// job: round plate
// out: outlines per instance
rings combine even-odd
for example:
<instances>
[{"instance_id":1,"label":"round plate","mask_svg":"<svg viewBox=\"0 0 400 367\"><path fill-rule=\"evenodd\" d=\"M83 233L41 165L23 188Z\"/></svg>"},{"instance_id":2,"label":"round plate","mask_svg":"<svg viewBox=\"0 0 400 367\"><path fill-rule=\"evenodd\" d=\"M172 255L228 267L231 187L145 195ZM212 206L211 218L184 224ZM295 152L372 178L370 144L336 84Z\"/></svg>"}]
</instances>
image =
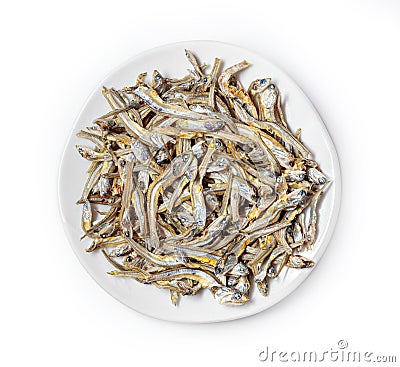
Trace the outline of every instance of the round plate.
<instances>
[{"instance_id":1,"label":"round plate","mask_svg":"<svg viewBox=\"0 0 400 367\"><path fill-rule=\"evenodd\" d=\"M252 52L236 46L210 41L192 41L167 45L150 50L134 57L116 69L100 83L87 101L77 119L66 146L61 165L59 179L59 197L63 224L70 243L78 259L97 283L113 297L135 310L144 314L161 319L182 322L215 322L236 319L255 314L270 307L288 295L306 279L312 269L284 269L278 278L271 282L269 297L262 297L257 290L252 292L250 302L240 306L219 305L208 290L204 290L193 297L182 297L177 308L171 304L169 292L152 286L141 284L132 279L111 276L106 273L113 268L100 253L85 253L88 244L80 241L82 234L80 223L81 207L75 204L81 193L86 177L88 162L80 157L75 148L83 140L76 138L76 133L92 123L93 119L110 110L101 92L102 86L118 88L134 84L136 75L146 70L150 75L155 68L167 76L182 76L190 66L184 54L185 48L194 52L201 61L211 66L215 57L219 57L223 62L222 67L227 67L245 59L251 63L251 67L240 73L240 81L246 86L255 78L270 77L281 91L283 104L289 126L294 132L297 128L302 127L302 140L310 150L323 171L333 181L320 203L317 240L312 250L304 254L316 262L320 259L327 246L335 225L340 203L340 172L338 158L332 141L321 119L309 100L291 78L271 62Z\"/></svg>"}]
</instances>

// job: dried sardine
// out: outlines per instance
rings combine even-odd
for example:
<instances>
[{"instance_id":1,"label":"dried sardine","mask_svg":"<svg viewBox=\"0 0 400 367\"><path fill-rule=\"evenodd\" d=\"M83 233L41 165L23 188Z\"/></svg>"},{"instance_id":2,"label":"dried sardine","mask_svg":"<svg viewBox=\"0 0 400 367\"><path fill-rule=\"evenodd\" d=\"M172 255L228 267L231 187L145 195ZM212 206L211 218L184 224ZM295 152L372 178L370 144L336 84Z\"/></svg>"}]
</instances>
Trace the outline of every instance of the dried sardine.
<instances>
[{"instance_id":1,"label":"dried sardine","mask_svg":"<svg viewBox=\"0 0 400 367\"><path fill-rule=\"evenodd\" d=\"M116 89L103 87L103 95L112 110L93 121L93 125L76 135L93 143L94 147L76 146L80 155L91 162L79 204L83 204L81 222L84 237L93 240L86 252L101 251L114 269L108 274L129 278L167 290L173 304L177 306L180 296L194 295L202 288L207 288L219 304L240 305L249 300L250 289L254 283L263 297L269 294L271 281L279 276L283 268L300 269L313 267L314 261L299 254L314 245L317 237L318 206L329 181L300 138L300 129L292 132L285 117L278 87L267 77L254 80L247 89L238 80L239 73L251 65L245 60L220 71L221 61L217 57L209 70L190 50L184 50L190 65L189 74L180 78L169 78L154 69L150 85L146 80L147 73L138 74L135 85Z\"/></svg>"}]
</instances>

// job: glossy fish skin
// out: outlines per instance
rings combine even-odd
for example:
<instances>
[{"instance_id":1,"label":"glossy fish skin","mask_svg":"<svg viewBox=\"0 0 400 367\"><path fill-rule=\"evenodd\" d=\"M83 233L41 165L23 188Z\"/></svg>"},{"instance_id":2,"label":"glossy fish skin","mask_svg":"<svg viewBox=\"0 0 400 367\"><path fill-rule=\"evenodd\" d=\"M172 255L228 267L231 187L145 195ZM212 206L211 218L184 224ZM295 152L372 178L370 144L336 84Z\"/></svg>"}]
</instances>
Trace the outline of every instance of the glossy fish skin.
<instances>
[{"instance_id":1,"label":"glossy fish skin","mask_svg":"<svg viewBox=\"0 0 400 367\"><path fill-rule=\"evenodd\" d=\"M133 93L140 98L152 109L158 113L168 116L177 117L190 120L210 120L209 116L197 113L185 108L178 105L175 105L164 102L158 95L156 91L144 86L139 86Z\"/></svg>"},{"instance_id":2,"label":"glossy fish skin","mask_svg":"<svg viewBox=\"0 0 400 367\"><path fill-rule=\"evenodd\" d=\"M242 293L237 290L232 290L231 288L227 287L213 287L211 290L212 293L217 302L224 305L241 305L249 301L249 297Z\"/></svg>"},{"instance_id":3,"label":"glossy fish skin","mask_svg":"<svg viewBox=\"0 0 400 367\"><path fill-rule=\"evenodd\" d=\"M328 181L327 177L320 171L317 168L311 167L307 169L307 174L311 181L317 184L322 185L327 183Z\"/></svg>"},{"instance_id":4,"label":"glossy fish skin","mask_svg":"<svg viewBox=\"0 0 400 367\"><path fill-rule=\"evenodd\" d=\"M191 50L184 50L189 68L182 78L165 77L157 70L142 73L132 79L135 85L115 88L103 88L102 93L111 110L93 120L93 124L76 135L94 146L77 145L78 154L90 162L82 194L77 203L82 205L81 224L84 238L92 240L85 252L101 252L111 267L110 276L127 278L168 291L173 307L178 307L182 296L194 296L204 288L208 289L217 303L228 306L245 304L249 301L254 286L265 298L276 289L271 285L287 273L314 267L314 261L301 253L318 244L318 207L330 181L301 139L311 133L305 129L292 130L286 118L284 108L289 100L280 92L278 82L267 76L262 76L245 86L240 80L240 73L251 66L246 59L222 70L223 59L215 58L208 68Z\"/></svg>"},{"instance_id":5,"label":"glossy fish skin","mask_svg":"<svg viewBox=\"0 0 400 367\"><path fill-rule=\"evenodd\" d=\"M305 190L301 189L297 189L290 193L282 195L280 199L274 202L267 210L264 215L255 221L246 228L245 231L250 233L260 229L266 226L275 222L279 214L283 210L289 210L299 205L301 201L305 198L307 194Z\"/></svg>"},{"instance_id":6,"label":"glossy fish skin","mask_svg":"<svg viewBox=\"0 0 400 367\"><path fill-rule=\"evenodd\" d=\"M156 209L158 198L160 194L160 190L167 187L175 180L181 177L189 167L191 162L193 158L193 154L189 153L184 153L174 159L168 169L164 173L163 175L159 176L157 180L153 182L148 191L147 197L147 201L149 206L148 218L150 237L151 246L155 248L159 248L159 239L157 233L156 219L157 207Z\"/></svg>"},{"instance_id":7,"label":"glossy fish skin","mask_svg":"<svg viewBox=\"0 0 400 367\"><path fill-rule=\"evenodd\" d=\"M241 103L246 109L252 117L257 118L257 110L247 91L242 88L240 84L234 82L237 80L233 77L233 75L245 69L251 65L245 60L228 68L222 72L219 78L219 84L222 92L225 96L233 98L239 99Z\"/></svg>"},{"instance_id":8,"label":"glossy fish skin","mask_svg":"<svg viewBox=\"0 0 400 367\"><path fill-rule=\"evenodd\" d=\"M311 260L300 255L291 255L288 260L286 264L287 267L298 269L309 268L314 266L315 265L314 261Z\"/></svg>"},{"instance_id":9,"label":"glossy fish skin","mask_svg":"<svg viewBox=\"0 0 400 367\"><path fill-rule=\"evenodd\" d=\"M112 158L111 154L107 152L98 152L94 150L87 147L77 145L76 148L79 154L84 158L91 161L102 161L111 160Z\"/></svg>"},{"instance_id":10,"label":"glossy fish skin","mask_svg":"<svg viewBox=\"0 0 400 367\"><path fill-rule=\"evenodd\" d=\"M83 229L85 233L92 227L92 210L90 202L87 200L86 200L83 205L82 210L82 229Z\"/></svg>"}]
</instances>

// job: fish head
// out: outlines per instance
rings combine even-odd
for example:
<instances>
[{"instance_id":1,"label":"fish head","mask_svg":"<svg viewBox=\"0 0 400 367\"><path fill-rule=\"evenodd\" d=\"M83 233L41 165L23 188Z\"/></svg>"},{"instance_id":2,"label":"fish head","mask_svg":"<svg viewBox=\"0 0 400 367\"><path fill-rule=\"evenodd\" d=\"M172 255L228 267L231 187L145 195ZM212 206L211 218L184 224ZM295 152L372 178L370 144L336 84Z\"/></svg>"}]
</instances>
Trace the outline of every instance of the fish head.
<instances>
[{"instance_id":1,"label":"fish head","mask_svg":"<svg viewBox=\"0 0 400 367\"><path fill-rule=\"evenodd\" d=\"M237 284L235 285L235 289L239 291L242 294L247 294L250 288L250 283L247 277L245 276L241 276Z\"/></svg>"},{"instance_id":2,"label":"fish head","mask_svg":"<svg viewBox=\"0 0 400 367\"><path fill-rule=\"evenodd\" d=\"M94 150L93 152L93 150L89 148L84 146L76 145L76 148L78 152L83 158L88 159L93 157Z\"/></svg>"},{"instance_id":3,"label":"fish head","mask_svg":"<svg viewBox=\"0 0 400 367\"><path fill-rule=\"evenodd\" d=\"M291 255L289 259L289 265L294 268L309 268L314 266L315 265L314 261L311 260L303 256L299 255Z\"/></svg>"},{"instance_id":4,"label":"fish head","mask_svg":"<svg viewBox=\"0 0 400 367\"><path fill-rule=\"evenodd\" d=\"M171 166L173 176L177 177L181 177L184 173L186 173L192 161L194 156L192 152L190 151L186 151L178 156L172 161Z\"/></svg>"},{"instance_id":5,"label":"fish head","mask_svg":"<svg viewBox=\"0 0 400 367\"><path fill-rule=\"evenodd\" d=\"M264 102L265 107L269 109L273 107L275 104L278 97L278 92L277 87L273 84L269 84L267 88L263 91L262 96L263 104Z\"/></svg>"},{"instance_id":6,"label":"fish head","mask_svg":"<svg viewBox=\"0 0 400 367\"><path fill-rule=\"evenodd\" d=\"M291 191L286 197L286 200L287 204L291 206L295 206L301 203L303 199L307 196L307 191L304 189L302 188Z\"/></svg>"},{"instance_id":7,"label":"fish head","mask_svg":"<svg viewBox=\"0 0 400 367\"><path fill-rule=\"evenodd\" d=\"M259 291L262 296L267 296L269 292L269 286L268 279L263 279L265 280L257 281L256 280L256 284Z\"/></svg>"},{"instance_id":8,"label":"fish head","mask_svg":"<svg viewBox=\"0 0 400 367\"><path fill-rule=\"evenodd\" d=\"M216 265L215 270L215 275L223 275L229 272L238 262L237 256L233 253L229 253L231 254L226 254L219 259Z\"/></svg>"},{"instance_id":9,"label":"fish head","mask_svg":"<svg viewBox=\"0 0 400 367\"><path fill-rule=\"evenodd\" d=\"M217 197L215 193L210 192L205 194L205 202L208 208L211 212L217 209L219 205L219 202Z\"/></svg>"},{"instance_id":10,"label":"fish head","mask_svg":"<svg viewBox=\"0 0 400 367\"><path fill-rule=\"evenodd\" d=\"M208 167L208 171L213 172L221 172L227 169L230 165L230 163L228 159L224 157L220 157L222 158L218 158L210 163Z\"/></svg>"},{"instance_id":11,"label":"fish head","mask_svg":"<svg viewBox=\"0 0 400 367\"><path fill-rule=\"evenodd\" d=\"M221 286L213 286L215 287L211 287L211 291L214 297L217 301L218 303L222 304L235 305L239 305L244 303L248 301L250 299L244 294L243 294L237 290L229 287Z\"/></svg>"},{"instance_id":12,"label":"fish head","mask_svg":"<svg viewBox=\"0 0 400 367\"><path fill-rule=\"evenodd\" d=\"M206 153L206 149L204 145L205 141L203 140L201 140L196 143L196 144L192 146L192 150L194 154L197 159L202 158L205 154Z\"/></svg>"},{"instance_id":13,"label":"fish head","mask_svg":"<svg viewBox=\"0 0 400 367\"><path fill-rule=\"evenodd\" d=\"M271 79L269 78L263 78L261 79L257 79L252 82L249 87L249 93L250 95L263 92L267 88L270 83Z\"/></svg>"},{"instance_id":14,"label":"fish head","mask_svg":"<svg viewBox=\"0 0 400 367\"><path fill-rule=\"evenodd\" d=\"M229 272L230 275L239 276L244 276L248 274L248 270L246 266L243 263L239 262L241 263L237 263Z\"/></svg>"},{"instance_id":15,"label":"fish head","mask_svg":"<svg viewBox=\"0 0 400 367\"><path fill-rule=\"evenodd\" d=\"M328 182L328 180L326 176L320 171L316 168L312 167L307 170L307 174L310 180L315 183L319 185L322 185Z\"/></svg>"},{"instance_id":16,"label":"fish head","mask_svg":"<svg viewBox=\"0 0 400 367\"><path fill-rule=\"evenodd\" d=\"M155 89L159 86L164 82L164 79L158 70L154 70L152 76L152 88Z\"/></svg>"}]
</instances>

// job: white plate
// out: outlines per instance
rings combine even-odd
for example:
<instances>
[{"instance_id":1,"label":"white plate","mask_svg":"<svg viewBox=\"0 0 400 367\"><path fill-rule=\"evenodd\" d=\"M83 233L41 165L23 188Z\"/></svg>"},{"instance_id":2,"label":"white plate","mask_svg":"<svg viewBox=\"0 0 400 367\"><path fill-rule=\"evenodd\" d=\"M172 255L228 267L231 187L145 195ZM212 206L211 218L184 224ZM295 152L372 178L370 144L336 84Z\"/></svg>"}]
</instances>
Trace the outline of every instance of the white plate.
<instances>
[{"instance_id":1,"label":"white plate","mask_svg":"<svg viewBox=\"0 0 400 367\"><path fill-rule=\"evenodd\" d=\"M134 57L116 69L99 84L87 101L77 119L66 146L60 169L59 184L59 197L63 224L70 243L78 259L97 283L113 297L135 310L144 314L161 319L182 322L215 322L242 318L267 309L288 295L304 281L312 269L289 269L271 283L270 295L264 299L257 291L252 293L251 301L241 306L226 306L218 304L206 289L193 297L183 297L177 308L171 304L168 291L141 284L131 279L110 276L106 273L113 268L100 253L85 253L86 244L79 241L82 234L80 225L81 207L75 204L80 195L85 180L88 163L77 154L75 146L80 140L74 135L81 129L91 124L94 118L109 111L101 92L102 85L120 87L133 84L137 74L144 71L151 73L155 69L168 76L182 76L189 66L184 54L185 47L194 52L203 63L212 64L215 56L223 59L223 66L228 66L245 59L252 63L251 67L240 73L240 81L246 85L256 78L271 77L281 92L288 122L292 130L302 127L302 138L305 144L315 155L314 157L324 171L333 181L320 206L320 216L317 241L312 251L305 255L318 262L326 248L334 228L339 209L340 197L340 171L338 159L333 143L321 119L309 100L289 76L269 61L258 55L240 47L212 41L192 41L167 45L150 50Z\"/></svg>"}]
</instances>

